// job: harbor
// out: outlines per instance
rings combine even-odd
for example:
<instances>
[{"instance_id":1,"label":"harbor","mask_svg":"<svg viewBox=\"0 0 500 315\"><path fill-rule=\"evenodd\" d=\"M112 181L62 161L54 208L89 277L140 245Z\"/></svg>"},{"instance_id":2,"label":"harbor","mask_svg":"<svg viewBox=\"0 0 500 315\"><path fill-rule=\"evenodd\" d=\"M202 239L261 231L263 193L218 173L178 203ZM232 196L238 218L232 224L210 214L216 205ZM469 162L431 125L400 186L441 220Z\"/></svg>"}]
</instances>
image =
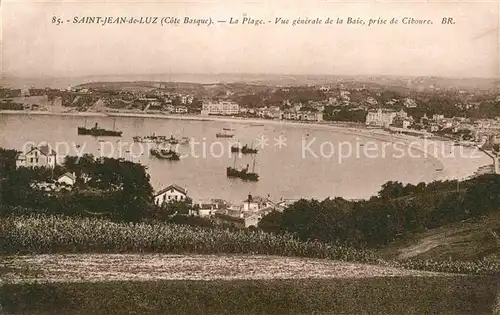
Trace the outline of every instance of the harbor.
<instances>
[{"instance_id":1,"label":"harbor","mask_svg":"<svg viewBox=\"0 0 500 315\"><path fill-rule=\"evenodd\" d=\"M147 167L154 188L158 189L174 182L189 188L194 196L201 199L219 198L235 202L247 194L281 196L287 198L303 197L322 198L339 196L350 199L362 199L374 195L383 183L392 178L397 178L404 182L415 183L458 178L467 178L483 166L492 164L492 159L485 154L472 148L452 147L455 151L464 150L465 154L462 158L448 157L441 153L437 156L392 158L393 150L389 149L385 157L370 158L362 152L357 156L355 148L367 148L367 142L380 146L384 143L397 143L405 139L416 142L418 138L387 133L381 130L322 124L311 124L259 120L246 120L214 117L208 119L156 119L145 117L94 116L87 121L111 129L115 123L115 129L122 132L122 137L90 137L76 134L76 126L85 125L86 116L34 115L0 115L4 127L0 140L0 146L21 149L25 143L49 141L52 145L60 144L61 155L69 154L74 155L85 153L117 157L140 163ZM227 167L233 167L239 170L248 164L251 172L254 155L258 156L256 171L259 181L245 181L238 178L227 177ZM179 161L157 158L151 155L150 149L159 147L166 150L170 147L178 153ZM344 158L337 152L326 151L323 143L337 147L342 143L351 143L354 153ZM240 144L258 150L257 154L245 154L231 151ZM233 134L235 138L217 138L216 134L224 128L233 129L224 131ZM172 137L180 142L174 145L166 143L159 146L156 140L164 140ZM20 135L15 131L21 126L31 126ZM267 139L267 145L261 148L257 139ZM286 139L287 146L279 146L279 138ZM238 155L238 165L234 166L234 155ZM59 125L58 129L45 128L50 125ZM467 158L466 153L474 154L474 158ZM139 143L135 137L143 137ZM310 143L311 153L306 149ZM381 171L372 172L373 168ZM408 169L409 162L413 167Z\"/></svg>"}]
</instances>

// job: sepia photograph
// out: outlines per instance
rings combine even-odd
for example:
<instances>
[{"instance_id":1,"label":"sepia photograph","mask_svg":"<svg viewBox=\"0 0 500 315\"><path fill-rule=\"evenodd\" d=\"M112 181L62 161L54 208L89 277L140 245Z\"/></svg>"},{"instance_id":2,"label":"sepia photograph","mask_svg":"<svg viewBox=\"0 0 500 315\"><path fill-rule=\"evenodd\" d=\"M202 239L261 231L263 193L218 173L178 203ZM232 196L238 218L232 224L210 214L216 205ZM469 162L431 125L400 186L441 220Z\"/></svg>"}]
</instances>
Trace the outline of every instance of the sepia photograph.
<instances>
[{"instance_id":1,"label":"sepia photograph","mask_svg":"<svg viewBox=\"0 0 500 315\"><path fill-rule=\"evenodd\" d=\"M500 314L500 1L254 1L22 0L5 0L0 2L0 314L169 314Z\"/></svg>"}]
</instances>

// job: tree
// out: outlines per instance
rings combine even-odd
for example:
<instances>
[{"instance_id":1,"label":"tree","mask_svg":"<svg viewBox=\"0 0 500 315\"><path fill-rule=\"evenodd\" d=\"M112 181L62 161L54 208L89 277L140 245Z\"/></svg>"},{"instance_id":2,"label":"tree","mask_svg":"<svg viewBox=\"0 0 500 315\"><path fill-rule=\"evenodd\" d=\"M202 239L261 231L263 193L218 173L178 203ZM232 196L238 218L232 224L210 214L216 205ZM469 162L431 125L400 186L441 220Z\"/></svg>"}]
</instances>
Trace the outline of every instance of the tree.
<instances>
[{"instance_id":1,"label":"tree","mask_svg":"<svg viewBox=\"0 0 500 315\"><path fill-rule=\"evenodd\" d=\"M395 181L397 182L391 181L389 181L382 185L382 189L379 191L378 196L382 199L393 199L397 198L405 196L404 195L404 187L402 183Z\"/></svg>"},{"instance_id":2,"label":"tree","mask_svg":"<svg viewBox=\"0 0 500 315\"><path fill-rule=\"evenodd\" d=\"M164 203L159 207L156 208L153 215L157 219L166 221L177 215L188 215L193 208L191 199L186 199L188 200L183 200L179 201L175 200L171 200L168 202Z\"/></svg>"},{"instance_id":3,"label":"tree","mask_svg":"<svg viewBox=\"0 0 500 315\"><path fill-rule=\"evenodd\" d=\"M466 213L470 216L476 216L491 212L500 210L500 175L492 174L487 174L478 177L473 180L474 184L469 188L468 188L463 202Z\"/></svg>"},{"instance_id":4,"label":"tree","mask_svg":"<svg viewBox=\"0 0 500 315\"><path fill-rule=\"evenodd\" d=\"M497 153L500 153L500 145L499 143L495 143L493 146L493 151Z\"/></svg>"},{"instance_id":5,"label":"tree","mask_svg":"<svg viewBox=\"0 0 500 315\"><path fill-rule=\"evenodd\" d=\"M281 231L281 227L283 218L283 213L278 211L273 211L263 217L258 224L258 227L264 231L267 232L273 233L277 233Z\"/></svg>"}]
</instances>

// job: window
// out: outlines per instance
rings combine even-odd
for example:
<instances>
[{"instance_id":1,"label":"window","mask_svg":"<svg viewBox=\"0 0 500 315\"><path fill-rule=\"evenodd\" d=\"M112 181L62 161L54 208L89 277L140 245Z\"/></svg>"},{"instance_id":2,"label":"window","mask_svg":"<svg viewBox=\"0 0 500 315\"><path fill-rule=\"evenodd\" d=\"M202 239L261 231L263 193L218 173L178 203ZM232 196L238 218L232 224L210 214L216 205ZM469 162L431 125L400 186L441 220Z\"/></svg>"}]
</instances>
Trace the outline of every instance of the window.
<instances>
[{"instance_id":1,"label":"window","mask_svg":"<svg viewBox=\"0 0 500 315\"><path fill-rule=\"evenodd\" d=\"M163 201L167 200L166 199L166 195L163 195Z\"/></svg>"},{"instance_id":2,"label":"window","mask_svg":"<svg viewBox=\"0 0 500 315\"><path fill-rule=\"evenodd\" d=\"M36 162L37 164L39 160L40 159L36 158Z\"/></svg>"},{"instance_id":3,"label":"window","mask_svg":"<svg viewBox=\"0 0 500 315\"><path fill-rule=\"evenodd\" d=\"M30 159L30 163L33 163L33 160L35 159L31 158Z\"/></svg>"}]
</instances>

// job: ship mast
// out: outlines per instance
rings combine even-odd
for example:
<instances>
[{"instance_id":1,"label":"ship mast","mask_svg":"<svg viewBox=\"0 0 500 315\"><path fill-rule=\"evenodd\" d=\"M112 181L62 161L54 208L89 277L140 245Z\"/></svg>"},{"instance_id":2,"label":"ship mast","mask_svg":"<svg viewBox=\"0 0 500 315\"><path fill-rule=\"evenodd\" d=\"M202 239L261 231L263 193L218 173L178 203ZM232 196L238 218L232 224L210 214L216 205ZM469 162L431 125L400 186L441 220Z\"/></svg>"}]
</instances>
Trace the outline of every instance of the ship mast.
<instances>
[{"instance_id":1,"label":"ship mast","mask_svg":"<svg viewBox=\"0 0 500 315\"><path fill-rule=\"evenodd\" d=\"M255 155L253 161L252 173L255 173L255 166L256 162Z\"/></svg>"},{"instance_id":2,"label":"ship mast","mask_svg":"<svg viewBox=\"0 0 500 315\"><path fill-rule=\"evenodd\" d=\"M235 153L234 158L233 168L236 169L236 163L237 153L236 155Z\"/></svg>"}]
</instances>

